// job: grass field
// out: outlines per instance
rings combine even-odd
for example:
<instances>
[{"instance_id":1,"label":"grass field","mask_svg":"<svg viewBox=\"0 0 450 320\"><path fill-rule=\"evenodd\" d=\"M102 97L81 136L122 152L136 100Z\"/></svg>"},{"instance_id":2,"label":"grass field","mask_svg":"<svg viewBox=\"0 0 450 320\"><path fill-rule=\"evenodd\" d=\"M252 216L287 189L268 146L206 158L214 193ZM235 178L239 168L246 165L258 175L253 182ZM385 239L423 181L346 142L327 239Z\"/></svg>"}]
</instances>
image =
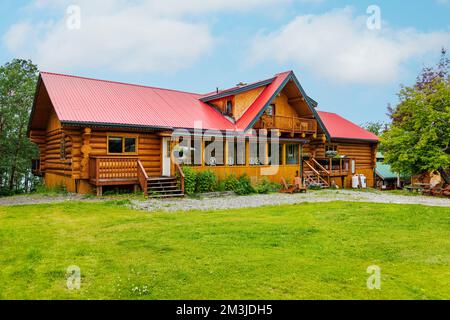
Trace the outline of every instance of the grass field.
<instances>
[{"instance_id":1,"label":"grass field","mask_svg":"<svg viewBox=\"0 0 450 320\"><path fill-rule=\"evenodd\" d=\"M98 203L74 203L28 206L0 207L0 299L450 299L450 209L441 207L333 202L228 211L153 214L127 209L116 202ZM69 291L66 286L66 268L74 264L81 268L81 289ZM365 283L370 275L365 271L369 265L378 265L381 269L381 290L368 290Z\"/></svg>"}]
</instances>

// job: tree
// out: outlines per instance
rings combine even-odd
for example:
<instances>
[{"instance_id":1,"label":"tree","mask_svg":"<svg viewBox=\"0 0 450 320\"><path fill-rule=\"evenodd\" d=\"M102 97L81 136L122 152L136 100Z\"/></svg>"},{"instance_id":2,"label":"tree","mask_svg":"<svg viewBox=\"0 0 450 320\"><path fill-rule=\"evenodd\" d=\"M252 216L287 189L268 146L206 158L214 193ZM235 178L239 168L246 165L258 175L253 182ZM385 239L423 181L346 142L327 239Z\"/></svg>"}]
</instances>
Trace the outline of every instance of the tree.
<instances>
[{"instance_id":1,"label":"tree","mask_svg":"<svg viewBox=\"0 0 450 320\"><path fill-rule=\"evenodd\" d=\"M361 125L364 128L368 131L375 134L375 135L380 136L388 129L388 124L384 123L386 122L378 121L374 121L376 122L367 122Z\"/></svg>"},{"instance_id":2,"label":"tree","mask_svg":"<svg viewBox=\"0 0 450 320\"><path fill-rule=\"evenodd\" d=\"M449 178L444 171L450 164L450 81L449 72L450 62L446 55L446 51L443 49L440 61L435 68L424 68L412 87L402 87L399 93L399 104L394 108L388 108L388 114L392 121L390 128L382 136L382 143L384 150L385 161L391 165L394 171L411 175L430 171L439 170L448 183Z\"/></svg>"},{"instance_id":3,"label":"tree","mask_svg":"<svg viewBox=\"0 0 450 320\"><path fill-rule=\"evenodd\" d=\"M0 152L1 156L0 165L0 191L3 193L12 193L20 190L24 188L26 183L30 178L30 167L31 159L37 155L36 147L31 143L27 137L27 126L33 102L38 74L37 66L30 61L15 59L10 62L0 67Z\"/></svg>"}]
</instances>

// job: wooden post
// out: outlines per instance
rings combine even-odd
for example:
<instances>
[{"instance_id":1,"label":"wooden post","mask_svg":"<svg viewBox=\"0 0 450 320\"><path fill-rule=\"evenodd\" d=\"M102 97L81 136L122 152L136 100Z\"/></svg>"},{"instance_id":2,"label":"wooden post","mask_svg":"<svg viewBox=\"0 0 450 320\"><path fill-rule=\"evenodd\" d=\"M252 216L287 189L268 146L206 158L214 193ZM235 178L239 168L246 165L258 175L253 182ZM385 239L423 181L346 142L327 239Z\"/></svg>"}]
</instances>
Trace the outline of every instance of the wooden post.
<instances>
[{"instance_id":1,"label":"wooden post","mask_svg":"<svg viewBox=\"0 0 450 320\"><path fill-rule=\"evenodd\" d=\"M225 141L224 146L224 159L223 164L226 166L228 166L229 161L228 156L229 158L229 149L228 151L229 144L227 139L223 140Z\"/></svg>"},{"instance_id":2,"label":"wooden post","mask_svg":"<svg viewBox=\"0 0 450 320\"><path fill-rule=\"evenodd\" d=\"M282 156L281 154L282 160L281 158L282 162L281 160L282 165L286 165L286 144L282 144Z\"/></svg>"},{"instance_id":3,"label":"wooden post","mask_svg":"<svg viewBox=\"0 0 450 320\"><path fill-rule=\"evenodd\" d=\"M206 163L205 158L206 154L205 153L205 143L204 139L201 139L201 151L202 149L201 154L202 152L201 161L201 167L204 167L205 165L205 161Z\"/></svg>"},{"instance_id":4,"label":"wooden post","mask_svg":"<svg viewBox=\"0 0 450 320\"><path fill-rule=\"evenodd\" d=\"M265 154L265 158L264 165L269 165L269 145L267 141L266 140L265 147L266 148L265 152L266 150Z\"/></svg>"},{"instance_id":5,"label":"wooden post","mask_svg":"<svg viewBox=\"0 0 450 320\"><path fill-rule=\"evenodd\" d=\"M245 156L246 162L245 166L247 167L250 166L250 143L249 139L246 139L245 142Z\"/></svg>"}]
</instances>

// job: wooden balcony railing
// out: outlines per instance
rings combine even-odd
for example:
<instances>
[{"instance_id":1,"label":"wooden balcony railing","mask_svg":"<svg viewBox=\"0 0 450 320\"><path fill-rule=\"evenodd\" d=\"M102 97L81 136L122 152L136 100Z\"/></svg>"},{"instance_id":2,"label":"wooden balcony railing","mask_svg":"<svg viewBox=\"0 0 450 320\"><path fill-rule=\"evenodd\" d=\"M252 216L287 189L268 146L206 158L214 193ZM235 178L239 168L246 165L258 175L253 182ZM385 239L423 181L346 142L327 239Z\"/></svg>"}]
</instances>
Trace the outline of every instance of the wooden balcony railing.
<instances>
[{"instance_id":1,"label":"wooden balcony railing","mask_svg":"<svg viewBox=\"0 0 450 320\"><path fill-rule=\"evenodd\" d=\"M328 175L333 176L337 176L348 175L348 174L350 170L350 163L351 159L347 158L337 158L339 159L331 158L314 158L313 160L316 165L316 166L320 166L322 169L326 171Z\"/></svg>"},{"instance_id":2,"label":"wooden balcony railing","mask_svg":"<svg viewBox=\"0 0 450 320\"><path fill-rule=\"evenodd\" d=\"M256 129L278 129L284 131L295 133L309 133L313 134L317 133L317 120L313 119L285 116L273 116L263 115L256 123L254 127Z\"/></svg>"},{"instance_id":3,"label":"wooden balcony railing","mask_svg":"<svg viewBox=\"0 0 450 320\"><path fill-rule=\"evenodd\" d=\"M131 181L138 181L138 157L94 157L96 156L90 158L90 163L89 167L90 173L90 179L93 183L98 185L103 184L125 184Z\"/></svg>"}]
</instances>

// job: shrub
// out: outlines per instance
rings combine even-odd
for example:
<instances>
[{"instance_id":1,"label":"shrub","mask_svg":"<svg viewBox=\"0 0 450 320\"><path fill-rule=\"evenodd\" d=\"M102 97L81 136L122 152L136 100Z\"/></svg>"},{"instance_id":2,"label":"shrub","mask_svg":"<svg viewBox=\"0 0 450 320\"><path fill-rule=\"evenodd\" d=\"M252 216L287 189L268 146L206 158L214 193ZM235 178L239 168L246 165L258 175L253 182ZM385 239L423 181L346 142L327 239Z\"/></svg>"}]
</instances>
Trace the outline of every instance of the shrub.
<instances>
[{"instance_id":1,"label":"shrub","mask_svg":"<svg viewBox=\"0 0 450 320\"><path fill-rule=\"evenodd\" d=\"M264 178L256 185L255 190L256 192L260 194L265 194L273 192L278 192L280 189L281 188L279 184L277 183L271 182L266 178Z\"/></svg>"},{"instance_id":2,"label":"shrub","mask_svg":"<svg viewBox=\"0 0 450 320\"><path fill-rule=\"evenodd\" d=\"M239 182L237 178L234 174L230 174L232 175L227 176L225 180L223 180L224 184L224 187L226 191L235 191Z\"/></svg>"},{"instance_id":3,"label":"shrub","mask_svg":"<svg viewBox=\"0 0 450 320\"><path fill-rule=\"evenodd\" d=\"M213 192L217 184L217 178L214 172L207 170L209 171L202 171L197 174L197 183L196 190L198 193Z\"/></svg>"},{"instance_id":4,"label":"shrub","mask_svg":"<svg viewBox=\"0 0 450 320\"><path fill-rule=\"evenodd\" d=\"M241 195L246 195L254 193L255 191L251 184L251 182L248 176L244 174L238 180L238 182L234 190L233 190L236 194Z\"/></svg>"},{"instance_id":5,"label":"shrub","mask_svg":"<svg viewBox=\"0 0 450 320\"><path fill-rule=\"evenodd\" d=\"M218 192L228 191L226 189L226 185L224 180L223 180L219 182L218 182L215 187L215 191Z\"/></svg>"},{"instance_id":6,"label":"shrub","mask_svg":"<svg viewBox=\"0 0 450 320\"><path fill-rule=\"evenodd\" d=\"M197 176L197 172L191 168L189 167L183 167L183 171L185 175L185 193L189 195L193 194L196 190Z\"/></svg>"}]
</instances>

